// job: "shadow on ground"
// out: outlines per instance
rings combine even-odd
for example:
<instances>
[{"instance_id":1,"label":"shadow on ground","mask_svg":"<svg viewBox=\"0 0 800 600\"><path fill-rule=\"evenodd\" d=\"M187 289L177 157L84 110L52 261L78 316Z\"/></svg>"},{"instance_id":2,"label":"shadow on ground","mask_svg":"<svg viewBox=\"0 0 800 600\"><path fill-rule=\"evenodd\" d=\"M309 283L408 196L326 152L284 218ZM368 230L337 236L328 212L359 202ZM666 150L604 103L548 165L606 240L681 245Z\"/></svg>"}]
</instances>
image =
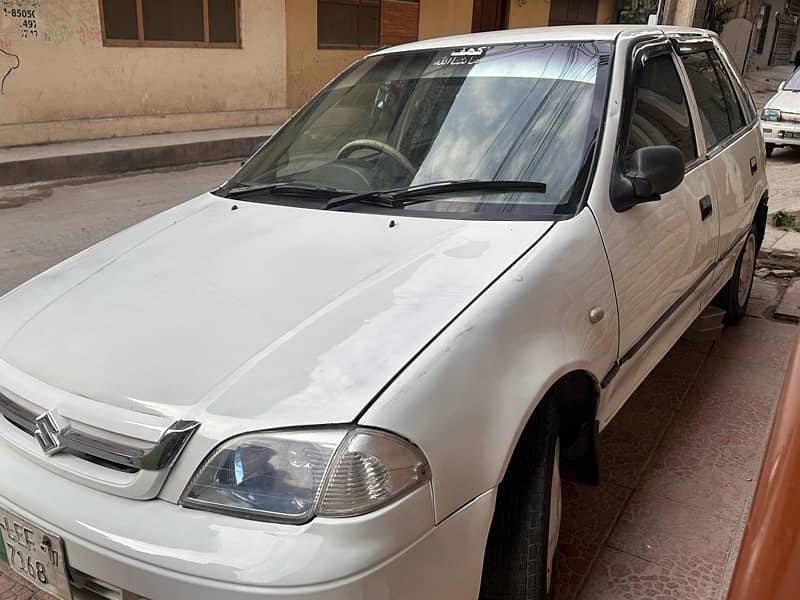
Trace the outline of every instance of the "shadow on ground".
<instances>
[{"instance_id":1,"label":"shadow on ground","mask_svg":"<svg viewBox=\"0 0 800 600\"><path fill-rule=\"evenodd\" d=\"M601 436L603 484L597 487L565 483L562 531L555 564L554 600L626 600L653 599L712 600L724 597L758 474L773 413L796 330L794 326L767 319L780 296L779 283L768 280L755 281L750 315L739 325L726 329L719 341L703 345L681 341L654 370Z\"/></svg>"}]
</instances>

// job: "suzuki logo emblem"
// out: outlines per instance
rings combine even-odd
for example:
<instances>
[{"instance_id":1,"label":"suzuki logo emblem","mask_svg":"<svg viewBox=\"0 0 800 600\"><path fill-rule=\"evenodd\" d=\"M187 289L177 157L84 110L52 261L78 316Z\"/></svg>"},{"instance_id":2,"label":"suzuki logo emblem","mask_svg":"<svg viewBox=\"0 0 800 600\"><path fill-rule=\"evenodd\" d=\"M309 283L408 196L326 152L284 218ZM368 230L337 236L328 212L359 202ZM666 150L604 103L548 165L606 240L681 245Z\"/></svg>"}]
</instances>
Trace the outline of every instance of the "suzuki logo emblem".
<instances>
[{"instance_id":1,"label":"suzuki logo emblem","mask_svg":"<svg viewBox=\"0 0 800 600\"><path fill-rule=\"evenodd\" d=\"M47 456L58 453L64 449L64 443L61 436L68 431L71 426L70 422L60 415L56 409L52 409L46 413L36 418L35 420L37 427L34 433L36 439Z\"/></svg>"}]
</instances>

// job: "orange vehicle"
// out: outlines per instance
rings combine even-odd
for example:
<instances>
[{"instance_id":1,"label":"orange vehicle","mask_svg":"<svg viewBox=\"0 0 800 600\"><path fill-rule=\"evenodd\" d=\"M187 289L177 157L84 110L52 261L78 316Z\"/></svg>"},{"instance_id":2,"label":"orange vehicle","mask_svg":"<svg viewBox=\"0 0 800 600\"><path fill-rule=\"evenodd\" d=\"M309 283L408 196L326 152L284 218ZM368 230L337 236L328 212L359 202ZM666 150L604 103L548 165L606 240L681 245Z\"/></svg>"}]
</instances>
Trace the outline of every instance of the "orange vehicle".
<instances>
[{"instance_id":1,"label":"orange vehicle","mask_svg":"<svg viewBox=\"0 0 800 600\"><path fill-rule=\"evenodd\" d=\"M800 477L800 336L798 336L787 370L757 488L734 573L728 600L796 600L800 595Z\"/></svg>"}]
</instances>

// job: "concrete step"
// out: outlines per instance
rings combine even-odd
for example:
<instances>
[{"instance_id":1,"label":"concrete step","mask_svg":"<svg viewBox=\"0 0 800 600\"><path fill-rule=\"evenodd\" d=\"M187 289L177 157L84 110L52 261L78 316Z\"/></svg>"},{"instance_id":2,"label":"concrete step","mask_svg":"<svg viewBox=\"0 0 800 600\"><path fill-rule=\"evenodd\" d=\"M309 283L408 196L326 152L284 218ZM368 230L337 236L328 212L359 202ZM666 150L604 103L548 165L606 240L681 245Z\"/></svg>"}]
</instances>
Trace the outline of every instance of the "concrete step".
<instances>
[{"instance_id":1,"label":"concrete step","mask_svg":"<svg viewBox=\"0 0 800 600\"><path fill-rule=\"evenodd\" d=\"M4 148L0 148L0 186L82 177L95 176L149 169L240 159L248 156L277 130L278 125L125 137L111 139Z\"/></svg>"}]
</instances>

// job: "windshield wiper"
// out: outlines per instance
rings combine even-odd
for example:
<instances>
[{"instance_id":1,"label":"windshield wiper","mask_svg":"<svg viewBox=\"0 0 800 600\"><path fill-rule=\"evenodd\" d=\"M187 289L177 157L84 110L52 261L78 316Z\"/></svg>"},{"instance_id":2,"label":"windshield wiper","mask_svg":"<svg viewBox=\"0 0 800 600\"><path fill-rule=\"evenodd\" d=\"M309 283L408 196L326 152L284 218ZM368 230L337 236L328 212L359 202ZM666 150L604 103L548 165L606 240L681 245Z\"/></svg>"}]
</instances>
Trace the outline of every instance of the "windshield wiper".
<instances>
[{"instance_id":1,"label":"windshield wiper","mask_svg":"<svg viewBox=\"0 0 800 600\"><path fill-rule=\"evenodd\" d=\"M349 193L345 190L340 190L328 187L305 184L296 184L289 182L276 182L276 183L235 187L229 190L220 189L219 192L227 198L241 198L251 194L255 194L266 191L274 195L290 195L311 196L326 199L337 197Z\"/></svg>"},{"instance_id":2,"label":"windshield wiper","mask_svg":"<svg viewBox=\"0 0 800 600\"><path fill-rule=\"evenodd\" d=\"M350 194L332 198L326 205L326 209L336 208L357 202L371 202L398 208L412 204L430 201L423 197L453 193L478 192L494 192L498 193L519 191L520 192L546 193L546 183L525 181L489 180L475 180L454 180L420 185L406 188Z\"/></svg>"}]
</instances>

